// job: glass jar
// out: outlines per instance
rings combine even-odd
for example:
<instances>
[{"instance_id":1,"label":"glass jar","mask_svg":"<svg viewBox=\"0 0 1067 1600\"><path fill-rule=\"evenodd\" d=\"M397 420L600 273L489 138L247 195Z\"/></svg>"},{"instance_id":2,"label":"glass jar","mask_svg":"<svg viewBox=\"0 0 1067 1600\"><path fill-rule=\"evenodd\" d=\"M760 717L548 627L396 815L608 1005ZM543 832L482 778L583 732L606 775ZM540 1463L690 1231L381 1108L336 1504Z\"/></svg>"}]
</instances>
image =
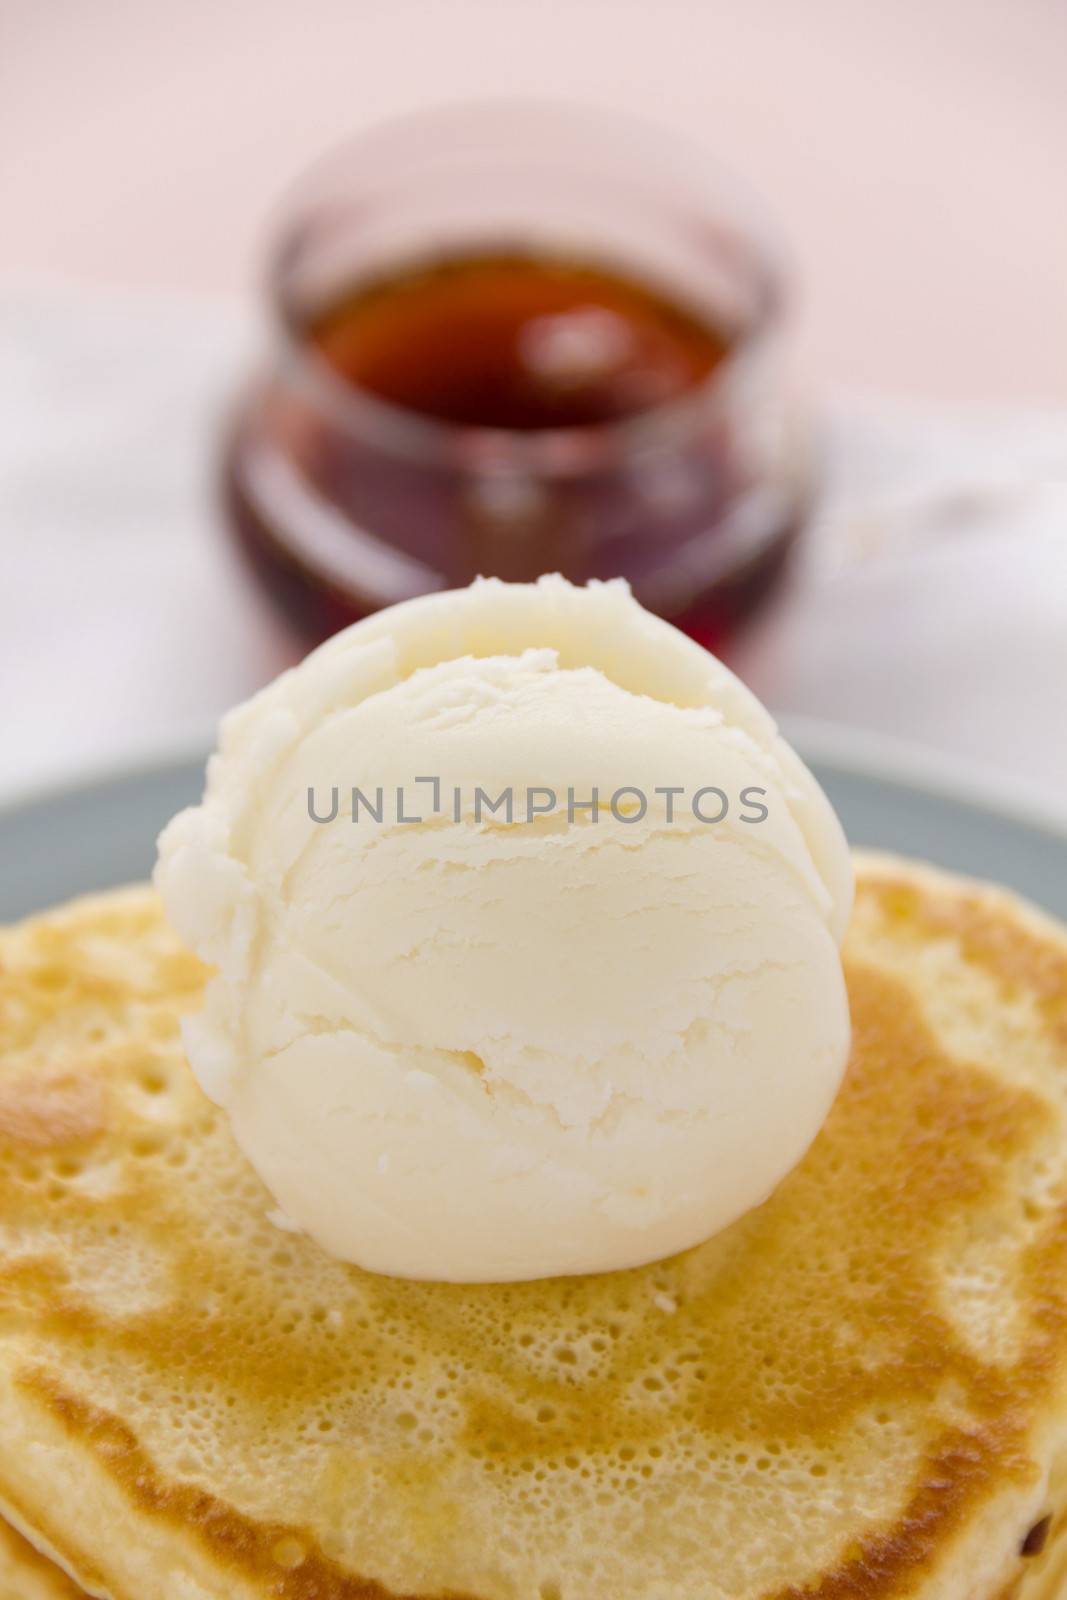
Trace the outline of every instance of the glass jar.
<instances>
[{"instance_id":1,"label":"glass jar","mask_svg":"<svg viewBox=\"0 0 1067 1600\"><path fill-rule=\"evenodd\" d=\"M323 636L361 615L423 592L465 584L480 573L521 581L558 570L576 581L625 576L643 603L715 647L780 572L809 500L809 452L786 384L782 276L778 256L747 202L683 145L630 120L551 106L487 105L424 114L367 134L324 161L297 185L284 212L269 271L273 350L240 404L227 445L224 490L232 524L260 576L310 636ZM528 430L458 423L408 410L353 382L331 365L309 333L322 312L362 283L381 282L417 263L468 257L504 249L614 268L719 331L725 354L701 381L636 415Z\"/></svg>"}]
</instances>

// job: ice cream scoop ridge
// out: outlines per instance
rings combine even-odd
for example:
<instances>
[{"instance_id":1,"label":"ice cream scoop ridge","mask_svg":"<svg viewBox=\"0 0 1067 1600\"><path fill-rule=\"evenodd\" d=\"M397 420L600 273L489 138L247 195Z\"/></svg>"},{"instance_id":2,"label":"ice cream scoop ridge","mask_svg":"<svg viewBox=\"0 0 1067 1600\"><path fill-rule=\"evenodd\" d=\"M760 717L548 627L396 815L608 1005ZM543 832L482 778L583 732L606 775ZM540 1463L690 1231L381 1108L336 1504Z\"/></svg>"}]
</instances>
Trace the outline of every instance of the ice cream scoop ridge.
<instances>
[{"instance_id":1,"label":"ice cream scoop ridge","mask_svg":"<svg viewBox=\"0 0 1067 1600\"><path fill-rule=\"evenodd\" d=\"M531 586L488 580L384 611L341 633L224 720L202 803L176 817L161 836L157 881L176 929L215 970L202 1011L184 1023L188 1055L205 1092L227 1110L237 1138L286 1217L339 1257L391 1275L461 1281L507 1280L631 1267L698 1243L765 1199L802 1156L823 1122L844 1071L850 1028L838 947L851 906L852 872L845 840L828 800L760 705L717 659L639 606L621 581L578 588L550 576ZM552 813L525 816L531 787L560 797ZM476 800L512 789L514 818ZM721 803L692 806L693 794L714 788L729 800ZM382 807L350 808L352 788Z\"/></svg>"}]
</instances>

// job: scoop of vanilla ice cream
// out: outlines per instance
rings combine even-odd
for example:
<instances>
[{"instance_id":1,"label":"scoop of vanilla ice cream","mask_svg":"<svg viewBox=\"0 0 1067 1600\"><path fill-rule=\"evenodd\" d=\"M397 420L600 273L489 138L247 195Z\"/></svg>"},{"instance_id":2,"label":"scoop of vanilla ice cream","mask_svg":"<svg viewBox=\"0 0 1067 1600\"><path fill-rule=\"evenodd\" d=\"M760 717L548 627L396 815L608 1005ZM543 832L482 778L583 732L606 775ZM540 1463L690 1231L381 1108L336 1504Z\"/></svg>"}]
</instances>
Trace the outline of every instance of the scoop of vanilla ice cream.
<instances>
[{"instance_id":1,"label":"scoop of vanilla ice cream","mask_svg":"<svg viewBox=\"0 0 1067 1600\"><path fill-rule=\"evenodd\" d=\"M348 628L225 719L201 804L177 816L162 835L156 879L175 927L215 969L201 1012L184 1023L190 1062L287 1218L340 1258L389 1275L459 1281L520 1279L630 1267L700 1242L766 1198L801 1157L823 1122L844 1070L850 1027L838 948L853 894L849 852L829 803L762 708L718 660L637 605L621 581L578 588L555 576L527 586L480 579L468 590L417 599ZM511 788L514 815L487 806Z\"/></svg>"}]
</instances>

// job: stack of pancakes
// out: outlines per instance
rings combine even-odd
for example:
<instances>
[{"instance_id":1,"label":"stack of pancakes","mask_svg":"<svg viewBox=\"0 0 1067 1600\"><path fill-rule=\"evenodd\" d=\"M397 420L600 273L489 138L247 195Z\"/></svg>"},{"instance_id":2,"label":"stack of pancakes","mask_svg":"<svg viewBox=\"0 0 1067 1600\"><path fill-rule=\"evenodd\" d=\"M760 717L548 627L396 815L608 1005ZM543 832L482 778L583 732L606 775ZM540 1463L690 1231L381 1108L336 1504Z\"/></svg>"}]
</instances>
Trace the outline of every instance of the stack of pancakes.
<instances>
[{"instance_id":1,"label":"stack of pancakes","mask_svg":"<svg viewBox=\"0 0 1067 1600\"><path fill-rule=\"evenodd\" d=\"M865 858L846 956L854 1025L854 1052L841 1094L812 1151L766 1204L695 1251L630 1273L522 1284L461 1286L383 1280L342 1264L278 1225L270 1199L188 1072L176 1019L196 1003L204 973L167 928L151 891L136 889L77 903L0 935L0 1510L0 1600L68 1600L82 1591L114 1600L387 1600L388 1595L523 1600L1053 1600L1067 1584L1067 937L1012 898L886 858Z\"/></svg>"}]
</instances>

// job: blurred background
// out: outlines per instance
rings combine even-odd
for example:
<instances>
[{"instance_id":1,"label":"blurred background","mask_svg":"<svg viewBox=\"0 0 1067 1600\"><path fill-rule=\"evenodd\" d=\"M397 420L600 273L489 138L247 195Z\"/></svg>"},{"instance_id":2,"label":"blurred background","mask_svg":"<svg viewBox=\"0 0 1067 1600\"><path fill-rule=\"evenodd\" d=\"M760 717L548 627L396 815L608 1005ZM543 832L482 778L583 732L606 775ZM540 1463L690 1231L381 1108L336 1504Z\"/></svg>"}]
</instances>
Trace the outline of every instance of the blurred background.
<instances>
[{"instance_id":1,"label":"blurred background","mask_svg":"<svg viewBox=\"0 0 1067 1600\"><path fill-rule=\"evenodd\" d=\"M326 148L389 115L475 97L543 96L641 114L679 132L758 194L786 242L796 314L788 363L816 432L815 500L786 575L721 645L728 659L778 711L908 741L1067 811L1067 371L1067 7L1059 0L807 0L450 0L324 0L165 4L151 0L0 0L0 535L4 549L0 649L5 729L0 790L13 791L204 734L218 713L304 649L302 634L254 581L226 535L217 484L221 438L236 395L266 348L263 289L267 242L288 184Z\"/></svg>"}]
</instances>

